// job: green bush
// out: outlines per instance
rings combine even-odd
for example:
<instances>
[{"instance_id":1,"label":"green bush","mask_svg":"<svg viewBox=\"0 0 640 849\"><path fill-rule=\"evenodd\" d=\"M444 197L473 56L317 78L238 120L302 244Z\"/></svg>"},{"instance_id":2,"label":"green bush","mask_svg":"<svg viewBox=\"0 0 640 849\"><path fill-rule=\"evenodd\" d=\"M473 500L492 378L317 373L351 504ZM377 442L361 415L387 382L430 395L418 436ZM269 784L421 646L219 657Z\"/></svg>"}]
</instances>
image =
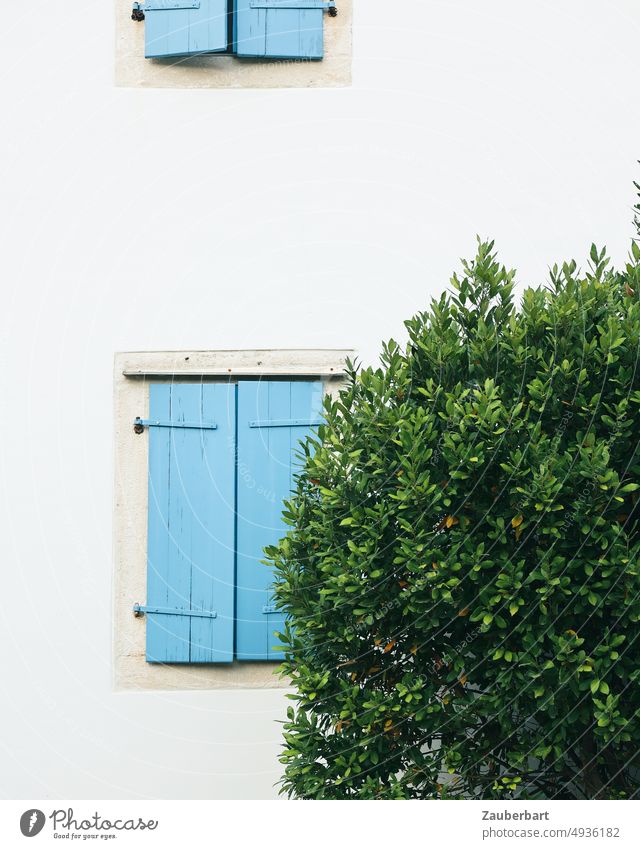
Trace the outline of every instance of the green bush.
<instances>
[{"instance_id":1,"label":"green bush","mask_svg":"<svg viewBox=\"0 0 640 849\"><path fill-rule=\"evenodd\" d=\"M634 243L624 271L611 271L604 250L591 249L589 268L582 274L574 261L552 269L548 286L527 289L517 310L513 301L514 274L497 262L492 243L482 243L447 293L406 323L409 341L405 349L392 341L383 347L380 369L350 367L348 384L338 398L326 401L326 423L305 447L305 465L285 514L291 530L267 555L277 571L276 598L291 623L281 637L287 653L283 669L293 680L295 707L289 708L284 737L282 792L300 798L628 798L638 793L640 722L640 543L637 502L640 477L640 248Z\"/></svg>"}]
</instances>

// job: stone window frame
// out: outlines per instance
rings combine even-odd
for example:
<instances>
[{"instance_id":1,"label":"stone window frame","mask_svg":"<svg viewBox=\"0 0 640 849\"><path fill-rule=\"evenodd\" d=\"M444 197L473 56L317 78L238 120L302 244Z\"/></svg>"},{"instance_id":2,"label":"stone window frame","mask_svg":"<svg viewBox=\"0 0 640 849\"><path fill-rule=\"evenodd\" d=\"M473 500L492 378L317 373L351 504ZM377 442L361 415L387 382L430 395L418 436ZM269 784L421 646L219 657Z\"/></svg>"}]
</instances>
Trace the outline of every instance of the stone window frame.
<instances>
[{"instance_id":1,"label":"stone window frame","mask_svg":"<svg viewBox=\"0 0 640 849\"><path fill-rule=\"evenodd\" d=\"M146 602L148 480L148 430L142 435L135 435L133 423L136 417L148 418L150 383L192 380L233 382L240 378L305 377L322 380L325 393L334 394L345 380L345 362L355 354L352 349L272 349L268 350L168 351L116 353L114 359L114 459L113 556L112 660L114 690L184 690L285 688L289 683L277 674L278 663L266 661L235 661L230 664L151 664L146 661L145 650L146 618L133 616L133 604Z\"/></svg>"},{"instance_id":2,"label":"stone window frame","mask_svg":"<svg viewBox=\"0 0 640 849\"><path fill-rule=\"evenodd\" d=\"M320 60L258 58L236 57L225 53L201 54L192 56L155 59L144 59L144 24L131 21L132 0L115 0L115 84L122 87L177 89L225 89L322 88L349 87L352 82L352 50L353 0L338 0L338 17L324 17L324 58Z\"/></svg>"}]
</instances>

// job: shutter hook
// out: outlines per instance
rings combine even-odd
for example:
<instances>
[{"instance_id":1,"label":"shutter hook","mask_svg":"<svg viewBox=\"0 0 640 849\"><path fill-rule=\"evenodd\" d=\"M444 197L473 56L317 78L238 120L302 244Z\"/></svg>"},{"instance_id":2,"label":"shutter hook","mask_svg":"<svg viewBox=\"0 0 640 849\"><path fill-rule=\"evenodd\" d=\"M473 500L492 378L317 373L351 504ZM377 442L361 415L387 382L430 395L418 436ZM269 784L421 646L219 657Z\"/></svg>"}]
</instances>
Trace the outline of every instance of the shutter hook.
<instances>
[{"instance_id":1,"label":"shutter hook","mask_svg":"<svg viewBox=\"0 0 640 849\"><path fill-rule=\"evenodd\" d=\"M142 434L144 431L144 425L142 420L140 417L136 417L135 421L134 422L134 432L137 434Z\"/></svg>"},{"instance_id":2,"label":"shutter hook","mask_svg":"<svg viewBox=\"0 0 640 849\"><path fill-rule=\"evenodd\" d=\"M328 12L330 17L337 17L338 13L338 10L335 5L334 6L330 6Z\"/></svg>"},{"instance_id":3,"label":"shutter hook","mask_svg":"<svg viewBox=\"0 0 640 849\"><path fill-rule=\"evenodd\" d=\"M131 19L136 22L145 21L145 15L142 6L139 2L134 2L132 8Z\"/></svg>"}]
</instances>

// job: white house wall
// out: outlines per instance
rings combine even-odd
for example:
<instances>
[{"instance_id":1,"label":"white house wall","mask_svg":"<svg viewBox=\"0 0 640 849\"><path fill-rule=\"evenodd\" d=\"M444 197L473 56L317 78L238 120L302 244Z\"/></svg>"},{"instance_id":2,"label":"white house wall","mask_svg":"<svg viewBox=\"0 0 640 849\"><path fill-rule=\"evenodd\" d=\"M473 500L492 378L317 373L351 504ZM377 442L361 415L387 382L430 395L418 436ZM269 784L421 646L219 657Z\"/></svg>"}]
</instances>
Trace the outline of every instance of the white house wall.
<instances>
[{"instance_id":1,"label":"white house wall","mask_svg":"<svg viewBox=\"0 0 640 849\"><path fill-rule=\"evenodd\" d=\"M638 0L539 2L457 0L404 4L380 0L356 0L352 89L188 91L114 87L114 5L96 0L84 3L5 3L3 26L3 127L0 141L4 219L0 234L2 297L0 313L0 526L2 542L0 790L8 798L263 798L277 795L281 724L288 702L283 690L114 691L112 675L113 356L119 350L354 347L365 362L376 362L382 338L406 339L402 322L444 289L461 256L473 254L476 233L494 238L504 263L518 268L517 285L545 282L550 264L573 256L584 267L592 240L606 245L619 265L629 249L640 134L638 99L640 25ZM398 18L396 11L411 6L411 18ZM19 36L28 21L29 47Z\"/></svg>"}]
</instances>

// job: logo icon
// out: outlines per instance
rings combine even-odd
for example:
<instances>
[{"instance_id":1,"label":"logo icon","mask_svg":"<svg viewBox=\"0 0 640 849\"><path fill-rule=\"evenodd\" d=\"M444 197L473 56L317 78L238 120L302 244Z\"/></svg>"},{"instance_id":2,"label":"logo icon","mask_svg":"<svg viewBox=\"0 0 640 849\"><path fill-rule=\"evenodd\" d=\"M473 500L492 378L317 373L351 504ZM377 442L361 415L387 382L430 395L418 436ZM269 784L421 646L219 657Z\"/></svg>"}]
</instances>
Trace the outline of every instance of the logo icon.
<instances>
[{"instance_id":1,"label":"logo icon","mask_svg":"<svg viewBox=\"0 0 640 849\"><path fill-rule=\"evenodd\" d=\"M45 815L40 809L29 809L22 814L20 821L20 830L25 837L32 837L38 834L44 826L45 822Z\"/></svg>"}]
</instances>

